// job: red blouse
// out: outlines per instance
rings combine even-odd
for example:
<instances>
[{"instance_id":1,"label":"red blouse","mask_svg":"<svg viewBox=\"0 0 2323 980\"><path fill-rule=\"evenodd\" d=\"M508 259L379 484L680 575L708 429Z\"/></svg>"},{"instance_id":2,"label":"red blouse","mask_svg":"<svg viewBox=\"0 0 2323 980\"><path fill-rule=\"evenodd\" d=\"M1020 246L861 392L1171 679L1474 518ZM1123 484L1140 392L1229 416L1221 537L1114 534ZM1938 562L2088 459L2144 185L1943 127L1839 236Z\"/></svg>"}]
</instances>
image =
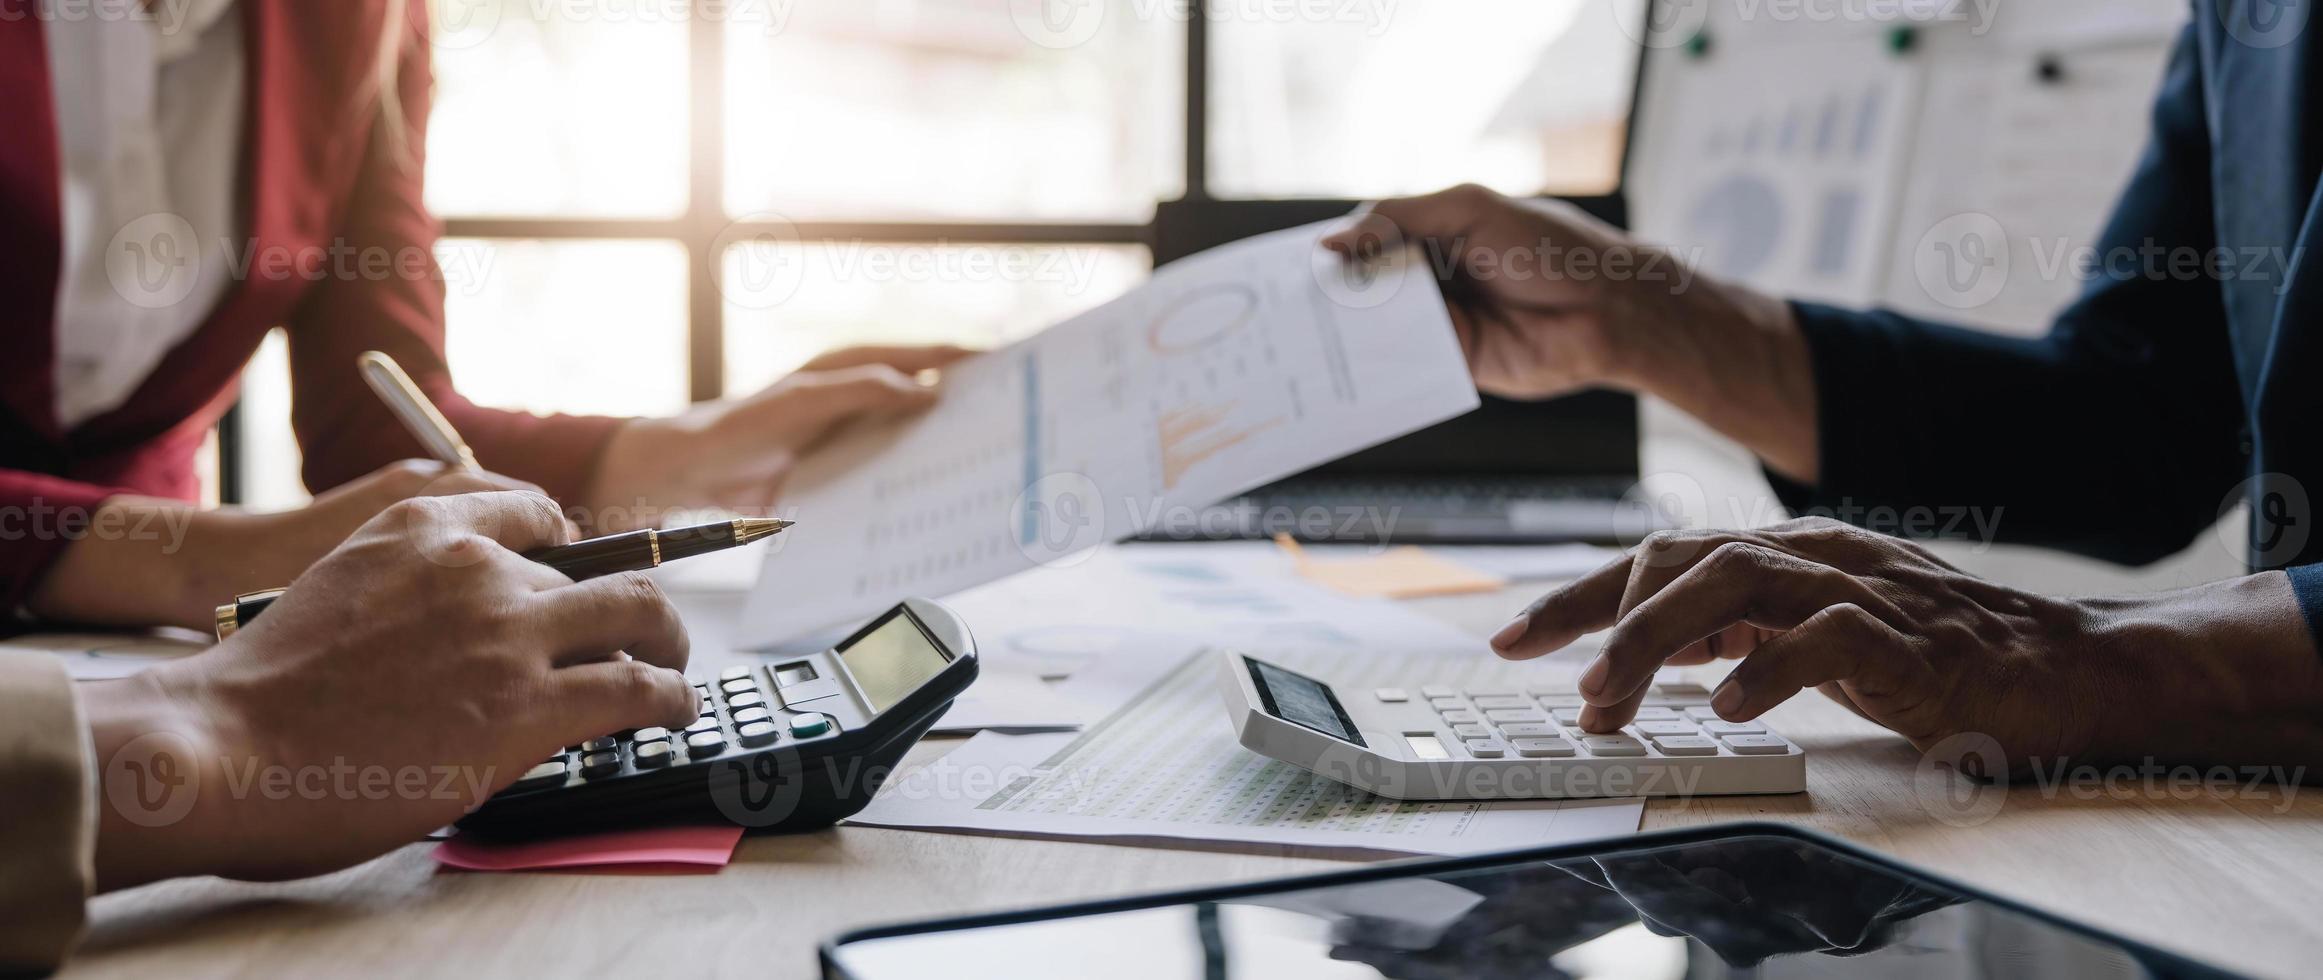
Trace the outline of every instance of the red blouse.
<instances>
[{"instance_id":1,"label":"red blouse","mask_svg":"<svg viewBox=\"0 0 2323 980\"><path fill-rule=\"evenodd\" d=\"M105 498L124 492L191 500L197 490L193 455L234 396L240 373L266 332L279 325L287 330L293 383L293 420L309 488L325 490L398 459L425 455L359 379L354 360L363 350L383 350L404 365L492 469L534 482L566 501L579 492L618 419L534 415L477 407L455 393L444 359L444 285L431 255L441 227L423 206L422 177L431 76L425 2L407 2L397 78L405 131L400 141L387 136L374 79L387 0L242 0L249 98L239 199L252 262L201 327L173 349L124 404L67 430L54 412L54 310L59 279L61 173L43 25L36 17L0 18L0 181L0 427L0 608L17 608ZM427 275L397 274L416 261Z\"/></svg>"}]
</instances>

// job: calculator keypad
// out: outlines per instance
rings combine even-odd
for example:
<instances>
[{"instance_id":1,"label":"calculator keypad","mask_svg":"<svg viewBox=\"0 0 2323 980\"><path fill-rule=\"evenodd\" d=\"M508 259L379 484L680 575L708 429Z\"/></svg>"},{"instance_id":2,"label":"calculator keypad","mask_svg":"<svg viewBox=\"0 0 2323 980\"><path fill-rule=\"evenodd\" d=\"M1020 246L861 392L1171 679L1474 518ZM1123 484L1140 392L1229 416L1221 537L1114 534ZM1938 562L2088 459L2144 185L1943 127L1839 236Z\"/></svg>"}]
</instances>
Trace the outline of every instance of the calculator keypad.
<instances>
[{"instance_id":1,"label":"calculator keypad","mask_svg":"<svg viewBox=\"0 0 2323 980\"><path fill-rule=\"evenodd\" d=\"M1578 728L1583 700L1569 689L1535 689L1523 692L1499 688L1461 691L1446 687L1421 688L1430 706L1454 737L1455 755L1463 748L1469 758L1636 758L1658 756L1673 758L1787 754L1792 745L1757 722L1725 722L1708 705L1710 691L1694 684L1655 684L1649 691L1634 723L1618 733L1589 733Z\"/></svg>"},{"instance_id":2,"label":"calculator keypad","mask_svg":"<svg viewBox=\"0 0 2323 980\"><path fill-rule=\"evenodd\" d=\"M714 681L696 683L699 717L680 731L651 727L590 739L530 768L507 792L524 792L618 779L631 773L676 767L717 758L736 750L751 750L835 734L839 727L830 715L817 712L787 712L761 688L758 670L740 665L721 672ZM1489 737L1489 731L1479 727L1479 737Z\"/></svg>"}]
</instances>

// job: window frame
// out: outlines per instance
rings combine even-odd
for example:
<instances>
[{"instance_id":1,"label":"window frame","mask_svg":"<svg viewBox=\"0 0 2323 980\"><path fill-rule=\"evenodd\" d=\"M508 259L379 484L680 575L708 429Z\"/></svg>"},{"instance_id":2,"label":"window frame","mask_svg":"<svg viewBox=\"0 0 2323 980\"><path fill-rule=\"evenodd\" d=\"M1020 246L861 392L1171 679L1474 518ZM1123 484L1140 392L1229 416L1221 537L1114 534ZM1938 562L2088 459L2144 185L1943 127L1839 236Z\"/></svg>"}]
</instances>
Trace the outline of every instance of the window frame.
<instances>
[{"instance_id":1,"label":"window frame","mask_svg":"<svg viewBox=\"0 0 2323 980\"><path fill-rule=\"evenodd\" d=\"M720 243L765 233L811 241L1009 245L1134 245L1146 247L1155 266L1243 237L1347 213L1362 202L1340 198L1224 199L1212 195L1208 161L1210 38L1207 4L1193 4L1185 21L1182 130L1184 190L1180 199L1159 202L1146 222L808 221L780 224L730 219L725 209L725 25L721 17L688 16L687 114L692 143L686 212L671 218L444 217L442 237L485 240L637 240L677 242L687 251L688 395L696 403L724 397L726 307L717 279ZM1625 192L1636 128L1635 103L1642 89L1648 52L1640 50L1615 187L1604 195L1560 196L1615 226L1626 226ZM238 405L221 421L219 453L220 497L228 503L240 501L242 475ZM689 13L701 0L688 0Z\"/></svg>"}]
</instances>

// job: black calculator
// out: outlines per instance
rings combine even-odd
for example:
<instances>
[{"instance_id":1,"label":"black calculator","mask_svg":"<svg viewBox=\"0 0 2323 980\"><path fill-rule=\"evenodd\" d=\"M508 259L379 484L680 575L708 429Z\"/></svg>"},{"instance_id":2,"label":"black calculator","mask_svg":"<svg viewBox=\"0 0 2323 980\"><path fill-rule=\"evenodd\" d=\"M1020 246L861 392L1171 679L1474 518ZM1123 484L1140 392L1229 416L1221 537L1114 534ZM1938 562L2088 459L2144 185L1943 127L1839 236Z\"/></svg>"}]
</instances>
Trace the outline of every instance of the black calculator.
<instances>
[{"instance_id":1,"label":"black calculator","mask_svg":"<svg viewBox=\"0 0 2323 980\"><path fill-rule=\"evenodd\" d=\"M979 672L973 639L965 623L942 604L910 598L826 651L727 669L696 684L700 715L684 729L645 728L597 738L557 753L459 822L462 830L498 837L532 837L662 823L720 821L774 833L826 828L863 808L903 756L971 683Z\"/></svg>"}]
</instances>

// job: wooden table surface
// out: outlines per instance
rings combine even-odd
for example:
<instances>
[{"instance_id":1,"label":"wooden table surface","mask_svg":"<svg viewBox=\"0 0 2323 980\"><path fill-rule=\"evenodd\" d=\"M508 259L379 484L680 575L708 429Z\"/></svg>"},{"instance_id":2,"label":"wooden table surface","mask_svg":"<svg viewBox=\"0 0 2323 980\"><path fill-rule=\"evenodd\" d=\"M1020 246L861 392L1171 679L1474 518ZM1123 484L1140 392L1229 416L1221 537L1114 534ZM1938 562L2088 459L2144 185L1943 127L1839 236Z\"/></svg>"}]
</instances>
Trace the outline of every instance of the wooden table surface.
<instances>
[{"instance_id":1,"label":"wooden table surface","mask_svg":"<svg viewBox=\"0 0 2323 980\"><path fill-rule=\"evenodd\" d=\"M500 975L813 976L817 942L854 926L1343 868L1347 863L1250 845L1225 852L840 828L809 835L745 839L732 865L714 876L439 873L418 843L338 874L292 883L259 885L204 879L167 882L96 899L90 937L65 971L71 978L122 975ZM1909 746L1817 696L1777 708L1768 721L1810 751L1810 790L1801 795L1650 802L1645 829L1756 819L1792 822L1839 836L1971 883L2238 970L2273 976L2313 975L2323 942L2323 792L2288 796L2278 787L2215 793L2188 786L2023 786L1959 795L1960 783L1922 778L1919 756ZM1421 601L1416 607L1481 635L1539 589L1525 586L1502 594ZM727 604L696 599L690 607L700 652ZM944 739L919 746L911 759L925 763L958 743Z\"/></svg>"}]
</instances>

